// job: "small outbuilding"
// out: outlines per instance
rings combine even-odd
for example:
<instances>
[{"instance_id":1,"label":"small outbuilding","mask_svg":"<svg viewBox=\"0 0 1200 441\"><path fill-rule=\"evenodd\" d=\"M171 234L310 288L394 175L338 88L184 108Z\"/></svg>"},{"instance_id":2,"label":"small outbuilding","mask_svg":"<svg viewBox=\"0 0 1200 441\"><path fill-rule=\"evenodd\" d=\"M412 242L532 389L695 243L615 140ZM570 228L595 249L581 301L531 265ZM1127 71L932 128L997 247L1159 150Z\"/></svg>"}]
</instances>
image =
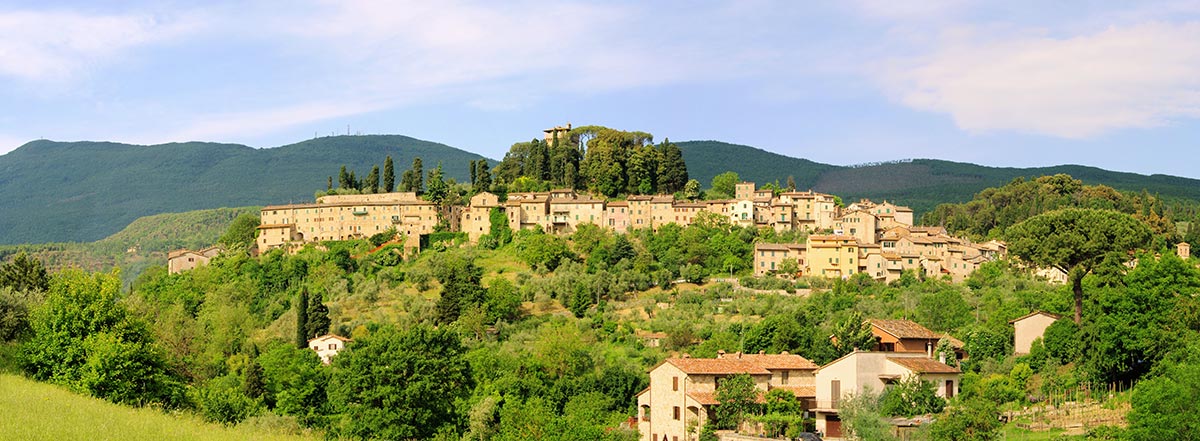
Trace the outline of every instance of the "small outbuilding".
<instances>
[{"instance_id":1,"label":"small outbuilding","mask_svg":"<svg viewBox=\"0 0 1200 441\"><path fill-rule=\"evenodd\" d=\"M1014 327L1014 354L1019 355L1029 354L1031 348L1032 342L1037 339L1042 337L1046 329L1053 323L1062 317L1041 311L1034 311L1026 315L1009 321Z\"/></svg>"}]
</instances>

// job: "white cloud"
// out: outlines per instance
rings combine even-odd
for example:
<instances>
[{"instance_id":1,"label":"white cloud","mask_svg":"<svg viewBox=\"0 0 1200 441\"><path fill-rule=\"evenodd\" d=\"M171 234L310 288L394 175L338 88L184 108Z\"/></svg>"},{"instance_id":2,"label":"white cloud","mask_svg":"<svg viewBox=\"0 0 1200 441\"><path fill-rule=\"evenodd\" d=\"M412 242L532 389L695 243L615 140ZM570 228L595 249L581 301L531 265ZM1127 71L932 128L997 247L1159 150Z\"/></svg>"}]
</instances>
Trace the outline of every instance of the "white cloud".
<instances>
[{"instance_id":1,"label":"white cloud","mask_svg":"<svg viewBox=\"0 0 1200 441\"><path fill-rule=\"evenodd\" d=\"M1132 26L1112 27L1090 34L1064 38L1029 35L997 39L980 39L976 32L950 32L947 44L929 56L897 62L882 70L881 79L887 89L905 104L918 109L949 113L960 128L973 132L1009 130L1071 138L1086 138L1117 129L1157 127L1179 119L1200 117L1200 22L1178 24L1151 22Z\"/></svg>"},{"instance_id":2,"label":"white cloud","mask_svg":"<svg viewBox=\"0 0 1200 441\"><path fill-rule=\"evenodd\" d=\"M13 12L0 12L0 74L36 81L71 79L93 63L111 62L113 57L131 48L173 37L195 28L197 23L190 20L165 20L146 14L126 15L88 15L76 12L38 11L17 11Z\"/></svg>"}]
</instances>

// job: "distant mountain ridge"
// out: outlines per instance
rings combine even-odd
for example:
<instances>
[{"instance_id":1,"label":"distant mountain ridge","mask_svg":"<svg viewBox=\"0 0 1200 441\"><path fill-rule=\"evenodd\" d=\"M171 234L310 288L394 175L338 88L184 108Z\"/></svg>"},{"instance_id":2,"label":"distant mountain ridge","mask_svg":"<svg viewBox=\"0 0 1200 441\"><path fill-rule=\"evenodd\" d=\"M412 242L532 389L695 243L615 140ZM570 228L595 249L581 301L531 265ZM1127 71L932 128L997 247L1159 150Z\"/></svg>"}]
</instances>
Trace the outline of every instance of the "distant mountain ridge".
<instances>
[{"instance_id":1,"label":"distant mountain ridge","mask_svg":"<svg viewBox=\"0 0 1200 441\"><path fill-rule=\"evenodd\" d=\"M242 145L196 142L144 146L105 142L59 142L44 140L30 142L0 158L0 244L99 240L123 228L135 219L148 215L219 207L259 205L311 201L315 190L324 189L329 175L336 179L341 164L356 172L359 177L365 177L373 164L382 166L386 155L392 155L398 175L410 166L414 157L421 156L426 172L442 162L446 176L462 181L469 179L468 161L487 158L444 145L399 135L327 136L280 147L257 149Z\"/></svg>"},{"instance_id":2,"label":"distant mountain ridge","mask_svg":"<svg viewBox=\"0 0 1200 441\"><path fill-rule=\"evenodd\" d=\"M866 198L877 200L888 199L913 208L918 214L930 210L939 203L965 202L985 188L1001 186L1017 177L1033 178L1039 176L1066 173L1089 184L1101 184L1125 191L1146 191L1168 198L1200 200L1200 180L1166 175L1146 175L1110 171L1093 167L1074 165L1028 168L1003 168L931 159L917 159L860 166L837 166L784 156L753 147L714 141L687 141L677 143L683 153L691 178L699 180L706 188L714 175L727 171L734 171L743 179L760 184L778 182L784 186L788 176L793 176L799 190L809 189L837 195L848 201Z\"/></svg>"},{"instance_id":3,"label":"distant mountain ridge","mask_svg":"<svg viewBox=\"0 0 1200 441\"><path fill-rule=\"evenodd\" d=\"M462 182L469 179L468 161L488 158L445 145L400 135L326 136L280 147L257 149L237 144L194 142L144 146L105 142L78 142L32 141L0 158L0 244L96 241L117 232L137 218L149 215L222 207L251 206L312 201L314 191L325 188L326 176L335 176L342 164L364 177L375 163L381 166L386 155L392 154L398 177L419 155L427 172L441 162L447 176ZM940 203L965 202L984 188L1000 186L1015 178L1067 173L1090 184L1104 184L1121 190L1146 191L1168 198L1200 200L1200 180L1162 175L1148 176L1074 165L1033 168L1000 168L928 159L848 167L789 157L753 147L714 141L679 141L691 177L707 187L715 174L735 170L743 179L762 184L777 181L784 186L788 176L793 176L799 189L810 189L839 195L849 202L858 198L887 199L913 208L919 215Z\"/></svg>"}]
</instances>

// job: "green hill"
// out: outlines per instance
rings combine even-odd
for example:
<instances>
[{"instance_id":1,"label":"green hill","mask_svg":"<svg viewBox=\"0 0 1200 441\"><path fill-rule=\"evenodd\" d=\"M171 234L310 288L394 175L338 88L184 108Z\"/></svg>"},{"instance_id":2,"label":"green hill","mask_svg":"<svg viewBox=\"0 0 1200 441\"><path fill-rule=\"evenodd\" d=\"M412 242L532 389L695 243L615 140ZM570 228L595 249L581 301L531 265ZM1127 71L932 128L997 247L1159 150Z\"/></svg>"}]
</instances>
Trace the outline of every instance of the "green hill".
<instances>
[{"instance_id":1,"label":"green hill","mask_svg":"<svg viewBox=\"0 0 1200 441\"><path fill-rule=\"evenodd\" d=\"M238 215L245 213L258 214L259 207L241 207L237 208L222 208L176 213L166 213L139 218L117 233L96 242L65 242L13 245L0 245L0 262L8 261L16 254L25 252L41 261L53 270L69 267L79 267L94 271L106 271L114 267L121 267L124 280L130 281L149 265L165 265L167 252L181 248L198 249L214 244Z\"/></svg>"},{"instance_id":2,"label":"green hill","mask_svg":"<svg viewBox=\"0 0 1200 441\"><path fill-rule=\"evenodd\" d=\"M716 174L732 170L745 180L761 183L778 181L783 184L788 176L793 176L799 189L812 189L841 196L847 201L863 198L894 200L911 207L919 214L930 210L940 203L965 202L985 188L1002 186L1017 177L1032 177L1065 173L1090 184L1103 184L1120 190L1149 192L1170 199L1200 200L1200 180L1164 175L1146 175L1110 171L1092 167L1072 165L1032 168L1002 168L930 159L920 159L851 167L830 165L784 156L752 147L713 141L689 141L678 143L687 163L690 176L706 186Z\"/></svg>"},{"instance_id":3,"label":"green hill","mask_svg":"<svg viewBox=\"0 0 1200 441\"><path fill-rule=\"evenodd\" d=\"M37 382L9 374L0 374L0 410L5 416L0 422L0 439L13 440L163 440L296 440L315 439L317 437L279 433L284 431L244 425L232 428L204 422L197 417L185 414L167 414L151 408L133 408L110 403L99 399L79 395L57 386Z\"/></svg>"},{"instance_id":4,"label":"green hill","mask_svg":"<svg viewBox=\"0 0 1200 441\"><path fill-rule=\"evenodd\" d=\"M413 157L421 157L427 171L442 162L447 176L463 182L469 176L468 162L481 156L436 143L395 135L323 137L276 148L256 149L242 145L192 142L144 146L103 142L74 142L34 141L0 157L0 237L0 244L76 241L93 241L108 236L141 216L226 206L249 206L312 200L314 191L325 188L327 176L335 176L343 164L364 178L373 164L382 165L386 154L394 158L398 175L412 164Z\"/></svg>"}]
</instances>

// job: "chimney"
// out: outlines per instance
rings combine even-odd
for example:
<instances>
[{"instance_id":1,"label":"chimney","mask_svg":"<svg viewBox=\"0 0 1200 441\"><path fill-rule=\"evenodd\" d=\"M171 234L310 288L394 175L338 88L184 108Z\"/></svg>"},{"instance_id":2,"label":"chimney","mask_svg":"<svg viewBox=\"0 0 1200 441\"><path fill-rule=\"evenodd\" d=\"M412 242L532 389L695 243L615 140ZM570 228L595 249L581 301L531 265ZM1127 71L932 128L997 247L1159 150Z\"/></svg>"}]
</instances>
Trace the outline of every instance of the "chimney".
<instances>
[{"instance_id":1,"label":"chimney","mask_svg":"<svg viewBox=\"0 0 1200 441\"><path fill-rule=\"evenodd\" d=\"M933 358L933 346L932 342L927 341L926 345L927 353L927 357L929 358Z\"/></svg>"},{"instance_id":2,"label":"chimney","mask_svg":"<svg viewBox=\"0 0 1200 441\"><path fill-rule=\"evenodd\" d=\"M789 355L789 352L787 351L783 351L782 350L781 355Z\"/></svg>"}]
</instances>

